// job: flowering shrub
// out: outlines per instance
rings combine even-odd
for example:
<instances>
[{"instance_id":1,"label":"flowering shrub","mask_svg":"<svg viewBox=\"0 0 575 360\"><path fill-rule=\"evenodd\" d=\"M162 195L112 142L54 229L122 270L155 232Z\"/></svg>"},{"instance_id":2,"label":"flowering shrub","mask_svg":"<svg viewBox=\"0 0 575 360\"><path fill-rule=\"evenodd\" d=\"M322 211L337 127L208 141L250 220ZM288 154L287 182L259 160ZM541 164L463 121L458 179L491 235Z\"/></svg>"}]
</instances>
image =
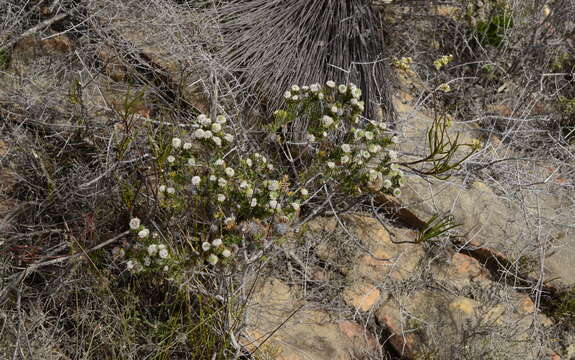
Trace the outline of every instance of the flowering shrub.
<instances>
[{"instance_id":1,"label":"flowering shrub","mask_svg":"<svg viewBox=\"0 0 575 360\"><path fill-rule=\"evenodd\" d=\"M398 137L388 130L384 122L366 119L361 116L365 106L361 99L361 90L353 84L337 84L329 80L325 85L315 84L300 87L295 85L284 94L287 108L275 112L276 124L282 125L299 122L306 122L308 126L302 142L296 145L305 148L309 155L307 162L300 158L305 168L299 179L301 183L313 183L317 189L324 184L329 184L332 191L339 191L350 194L380 191L397 196L401 194L400 188L404 182L403 173L394 162L397 158L397 153L389 148L398 142Z\"/></svg>"},{"instance_id":2,"label":"flowering shrub","mask_svg":"<svg viewBox=\"0 0 575 360\"><path fill-rule=\"evenodd\" d=\"M278 129L305 120L307 124L303 141L296 145L304 149L296 170L281 158L274 161L257 152L240 150L246 147L236 141L233 126L222 114L213 119L201 114L191 121L189 131L158 133L148 137L154 180L151 187L157 205L173 218L179 216L194 233L188 243L191 247L190 255L182 256L169 251L159 240L156 232L151 233L136 217L129 222L137 244L131 248L127 268L136 273L146 270L169 271L172 266L182 266L190 261L215 265L232 261L234 255L247 238L285 233L287 224L294 221L304 205L326 185L333 191L345 194L356 194L379 191L399 196L404 182L403 173L394 162L398 155L391 148L398 140L383 122L374 121L361 117L364 107L359 88L352 84L336 84L329 80L325 85L293 86L284 94L286 107L275 112L275 122L268 128L279 145L285 147L295 146L288 137L277 133Z\"/></svg>"}]
</instances>

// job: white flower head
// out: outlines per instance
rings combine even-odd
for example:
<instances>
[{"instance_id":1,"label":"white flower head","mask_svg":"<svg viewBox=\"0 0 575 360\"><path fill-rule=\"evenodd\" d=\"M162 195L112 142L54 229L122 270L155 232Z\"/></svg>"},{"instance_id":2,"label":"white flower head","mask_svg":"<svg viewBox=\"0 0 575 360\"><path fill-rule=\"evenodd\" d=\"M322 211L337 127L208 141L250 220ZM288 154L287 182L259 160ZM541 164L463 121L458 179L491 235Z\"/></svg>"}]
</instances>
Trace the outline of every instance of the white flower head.
<instances>
[{"instance_id":1,"label":"white flower head","mask_svg":"<svg viewBox=\"0 0 575 360\"><path fill-rule=\"evenodd\" d=\"M371 156L372 155L368 152L370 151L362 150L361 152L361 156L366 159L369 159Z\"/></svg>"},{"instance_id":2,"label":"white flower head","mask_svg":"<svg viewBox=\"0 0 575 360\"><path fill-rule=\"evenodd\" d=\"M136 217L137 218L133 218L129 221L129 225L130 229L135 230L136 230L140 227L141 223L140 219Z\"/></svg>"},{"instance_id":3,"label":"white flower head","mask_svg":"<svg viewBox=\"0 0 575 360\"><path fill-rule=\"evenodd\" d=\"M381 150L381 146L377 144L370 144L368 147L368 151L372 153L376 153L380 151Z\"/></svg>"},{"instance_id":4,"label":"white flower head","mask_svg":"<svg viewBox=\"0 0 575 360\"><path fill-rule=\"evenodd\" d=\"M322 123L325 128L326 128L332 125L334 122L333 118L329 117L331 116L324 115L322 118Z\"/></svg>"},{"instance_id":5,"label":"white flower head","mask_svg":"<svg viewBox=\"0 0 575 360\"><path fill-rule=\"evenodd\" d=\"M391 187L392 186L392 182L388 179L386 179L385 181L384 179L383 185L384 189L385 187L386 189Z\"/></svg>"},{"instance_id":6,"label":"white flower head","mask_svg":"<svg viewBox=\"0 0 575 360\"><path fill-rule=\"evenodd\" d=\"M315 142L315 136L312 134L308 133L306 136L308 142Z\"/></svg>"},{"instance_id":7,"label":"white flower head","mask_svg":"<svg viewBox=\"0 0 575 360\"><path fill-rule=\"evenodd\" d=\"M274 169L274 167L271 163L267 165L267 169L270 171L273 171Z\"/></svg>"},{"instance_id":8,"label":"white flower head","mask_svg":"<svg viewBox=\"0 0 575 360\"><path fill-rule=\"evenodd\" d=\"M245 189L250 185L246 182L248 181L242 180L239 186L241 190L242 189Z\"/></svg>"},{"instance_id":9,"label":"white flower head","mask_svg":"<svg viewBox=\"0 0 575 360\"><path fill-rule=\"evenodd\" d=\"M168 249L161 249L158 254L160 258L164 259L168 258L169 254L167 250Z\"/></svg>"},{"instance_id":10,"label":"white flower head","mask_svg":"<svg viewBox=\"0 0 575 360\"><path fill-rule=\"evenodd\" d=\"M228 168L225 169L225 172L227 176L232 177L235 175L235 172L233 168L228 167Z\"/></svg>"},{"instance_id":11,"label":"white flower head","mask_svg":"<svg viewBox=\"0 0 575 360\"><path fill-rule=\"evenodd\" d=\"M284 98L286 99L290 99L291 97L292 96L290 91L286 91L284 94Z\"/></svg>"},{"instance_id":12,"label":"white flower head","mask_svg":"<svg viewBox=\"0 0 575 360\"><path fill-rule=\"evenodd\" d=\"M254 192L253 188L249 187L246 191L246 196L250 198L252 197Z\"/></svg>"},{"instance_id":13,"label":"white flower head","mask_svg":"<svg viewBox=\"0 0 575 360\"><path fill-rule=\"evenodd\" d=\"M309 193L307 189L303 188L300 191L301 195L305 197L309 195Z\"/></svg>"},{"instance_id":14,"label":"white flower head","mask_svg":"<svg viewBox=\"0 0 575 360\"><path fill-rule=\"evenodd\" d=\"M205 133L203 129L196 129L193 134L194 138L199 139L203 139L205 137Z\"/></svg>"},{"instance_id":15,"label":"white flower head","mask_svg":"<svg viewBox=\"0 0 575 360\"><path fill-rule=\"evenodd\" d=\"M342 164L345 164L349 162L350 160L349 156L345 155L343 156L342 156L340 160Z\"/></svg>"},{"instance_id":16,"label":"white flower head","mask_svg":"<svg viewBox=\"0 0 575 360\"><path fill-rule=\"evenodd\" d=\"M224 249L221 254L224 258L229 258L231 255L231 251L228 249Z\"/></svg>"},{"instance_id":17,"label":"white flower head","mask_svg":"<svg viewBox=\"0 0 575 360\"><path fill-rule=\"evenodd\" d=\"M251 168L253 165L253 160L252 162L251 158L247 158L245 161L246 165Z\"/></svg>"},{"instance_id":18,"label":"white flower head","mask_svg":"<svg viewBox=\"0 0 575 360\"><path fill-rule=\"evenodd\" d=\"M364 102L363 101L359 101L357 105L358 109L361 111L363 111L365 107L364 104Z\"/></svg>"},{"instance_id":19,"label":"white flower head","mask_svg":"<svg viewBox=\"0 0 575 360\"><path fill-rule=\"evenodd\" d=\"M344 153L350 153L351 151L351 146L348 144L345 144L341 145L341 148Z\"/></svg>"},{"instance_id":20,"label":"white flower head","mask_svg":"<svg viewBox=\"0 0 575 360\"><path fill-rule=\"evenodd\" d=\"M326 83L326 85L330 88L335 88L336 84L334 81L330 80L329 79Z\"/></svg>"},{"instance_id":21,"label":"white flower head","mask_svg":"<svg viewBox=\"0 0 575 360\"><path fill-rule=\"evenodd\" d=\"M292 202L291 204L292 208L296 211L300 210L300 204L296 202Z\"/></svg>"},{"instance_id":22,"label":"white flower head","mask_svg":"<svg viewBox=\"0 0 575 360\"><path fill-rule=\"evenodd\" d=\"M209 180L213 182L216 181L217 181L217 177L214 175L210 175Z\"/></svg>"},{"instance_id":23,"label":"white flower head","mask_svg":"<svg viewBox=\"0 0 575 360\"><path fill-rule=\"evenodd\" d=\"M224 187L226 186L227 182L224 178L219 178L218 181L218 186L223 188Z\"/></svg>"},{"instance_id":24,"label":"white flower head","mask_svg":"<svg viewBox=\"0 0 575 360\"><path fill-rule=\"evenodd\" d=\"M218 115L216 118L216 122L221 125L225 124L227 121L225 116L223 115Z\"/></svg>"},{"instance_id":25,"label":"white flower head","mask_svg":"<svg viewBox=\"0 0 575 360\"><path fill-rule=\"evenodd\" d=\"M193 176L191 180L191 181L194 186L198 186L201 182L201 178L198 176Z\"/></svg>"},{"instance_id":26,"label":"white flower head","mask_svg":"<svg viewBox=\"0 0 575 360\"><path fill-rule=\"evenodd\" d=\"M170 163L174 163L175 161L175 157L171 155L170 154L167 158L167 161Z\"/></svg>"},{"instance_id":27,"label":"white flower head","mask_svg":"<svg viewBox=\"0 0 575 360\"><path fill-rule=\"evenodd\" d=\"M394 136L390 139L392 143L397 144L399 142L399 138L396 136Z\"/></svg>"},{"instance_id":28,"label":"white flower head","mask_svg":"<svg viewBox=\"0 0 575 360\"><path fill-rule=\"evenodd\" d=\"M208 242L203 242L202 245L202 249L203 251L207 251L210 250L210 249L212 245Z\"/></svg>"},{"instance_id":29,"label":"white flower head","mask_svg":"<svg viewBox=\"0 0 575 360\"><path fill-rule=\"evenodd\" d=\"M328 161L327 164L328 168L332 169L335 168L335 163L330 161Z\"/></svg>"},{"instance_id":30,"label":"white flower head","mask_svg":"<svg viewBox=\"0 0 575 360\"><path fill-rule=\"evenodd\" d=\"M212 139L215 144L219 147L221 147L222 143L222 141L220 137L216 136L215 135Z\"/></svg>"},{"instance_id":31,"label":"white flower head","mask_svg":"<svg viewBox=\"0 0 575 360\"><path fill-rule=\"evenodd\" d=\"M148 246L147 251L150 256L154 256L158 251L158 247L157 244L152 244Z\"/></svg>"},{"instance_id":32,"label":"white flower head","mask_svg":"<svg viewBox=\"0 0 575 360\"><path fill-rule=\"evenodd\" d=\"M338 112L338 107L336 105L332 105L334 106L331 106L330 110L332 113L337 114Z\"/></svg>"},{"instance_id":33,"label":"white flower head","mask_svg":"<svg viewBox=\"0 0 575 360\"><path fill-rule=\"evenodd\" d=\"M192 148L192 144L189 142L185 142L183 145L183 149L186 150L188 150Z\"/></svg>"},{"instance_id":34,"label":"white flower head","mask_svg":"<svg viewBox=\"0 0 575 360\"><path fill-rule=\"evenodd\" d=\"M272 209L276 209L278 206L278 201L276 200L270 200L269 203L269 207Z\"/></svg>"},{"instance_id":35,"label":"white flower head","mask_svg":"<svg viewBox=\"0 0 575 360\"><path fill-rule=\"evenodd\" d=\"M169 267L170 266L166 265L163 267L163 271L166 272L168 272L169 271Z\"/></svg>"},{"instance_id":36,"label":"white flower head","mask_svg":"<svg viewBox=\"0 0 575 360\"><path fill-rule=\"evenodd\" d=\"M187 165L190 166L195 166L196 164L196 162L194 158L189 158L187 162Z\"/></svg>"},{"instance_id":37,"label":"white flower head","mask_svg":"<svg viewBox=\"0 0 575 360\"><path fill-rule=\"evenodd\" d=\"M374 136L373 132L369 131L366 131L364 135L367 140L373 140Z\"/></svg>"},{"instance_id":38,"label":"white flower head","mask_svg":"<svg viewBox=\"0 0 575 360\"><path fill-rule=\"evenodd\" d=\"M397 152L392 150L388 150L388 155L391 161L392 160L396 160L397 158Z\"/></svg>"},{"instance_id":39,"label":"white flower head","mask_svg":"<svg viewBox=\"0 0 575 360\"><path fill-rule=\"evenodd\" d=\"M343 84L342 84L338 86L338 90L341 94L345 94L347 91L347 86Z\"/></svg>"},{"instance_id":40,"label":"white flower head","mask_svg":"<svg viewBox=\"0 0 575 360\"><path fill-rule=\"evenodd\" d=\"M204 114L200 114L199 116L198 114L197 121L202 124L203 123L208 119L206 115Z\"/></svg>"},{"instance_id":41,"label":"white flower head","mask_svg":"<svg viewBox=\"0 0 575 360\"><path fill-rule=\"evenodd\" d=\"M299 100L299 96L297 95L293 95L291 99L294 101L298 101Z\"/></svg>"},{"instance_id":42,"label":"white flower head","mask_svg":"<svg viewBox=\"0 0 575 360\"><path fill-rule=\"evenodd\" d=\"M300 91L300 87L297 85L292 85L291 88L292 91L296 92Z\"/></svg>"},{"instance_id":43,"label":"white flower head","mask_svg":"<svg viewBox=\"0 0 575 360\"><path fill-rule=\"evenodd\" d=\"M136 264L136 262L132 260L128 260L130 261L127 261L126 266L127 270L131 271L132 270L135 268Z\"/></svg>"},{"instance_id":44,"label":"white flower head","mask_svg":"<svg viewBox=\"0 0 575 360\"><path fill-rule=\"evenodd\" d=\"M233 135L226 133L223 138L224 138L224 140L230 143L233 142L234 138Z\"/></svg>"},{"instance_id":45,"label":"white flower head","mask_svg":"<svg viewBox=\"0 0 575 360\"><path fill-rule=\"evenodd\" d=\"M311 92L315 93L319 92L320 88L320 85L316 83L317 84L314 84L310 85L310 88Z\"/></svg>"},{"instance_id":46,"label":"white flower head","mask_svg":"<svg viewBox=\"0 0 575 360\"><path fill-rule=\"evenodd\" d=\"M149 229L145 228L141 230L138 233L138 237L143 239L144 238L148 237L150 232Z\"/></svg>"},{"instance_id":47,"label":"white flower head","mask_svg":"<svg viewBox=\"0 0 575 360\"><path fill-rule=\"evenodd\" d=\"M387 124L384 122L378 122L377 126L383 130L385 130L387 128Z\"/></svg>"},{"instance_id":48,"label":"white flower head","mask_svg":"<svg viewBox=\"0 0 575 360\"><path fill-rule=\"evenodd\" d=\"M210 139L213 135L213 134L210 130L206 130L205 132L204 130L204 138L206 139Z\"/></svg>"},{"instance_id":49,"label":"white flower head","mask_svg":"<svg viewBox=\"0 0 575 360\"><path fill-rule=\"evenodd\" d=\"M350 101L350 104L355 105L359 104L358 103L358 100L356 98L352 98Z\"/></svg>"},{"instance_id":50,"label":"white flower head","mask_svg":"<svg viewBox=\"0 0 575 360\"><path fill-rule=\"evenodd\" d=\"M173 194L175 193L175 189L172 187L168 187L166 190L167 193L169 194Z\"/></svg>"},{"instance_id":51,"label":"white flower head","mask_svg":"<svg viewBox=\"0 0 575 360\"><path fill-rule=\"evenodd\" d=\"M257 200L256 198L252 198L251 203L250 201L250 206L252 207L256 207L257 205Z\"/></svg>"},{"instance_id":52,"label":"white flower head","mask_svg":"<svg viewBox=\"0 0 575 360\"><path fill-rule=\"evenodd\" d=\"M172 141L172 147L175 148L180 148L182 144L182 140L179 138L173 138Z\"/></svg>"},{"instance_id":53,"label":"white flower head","mask_svg":"<svg viewBox=\"0 0 575 360\"><path fill-rule=\"evenodd\" d=\"M320 92L319 94L318 92L318 96L317 94L319 100L323 100L325 96L324 94Z\"/></svg>"},{"instance_id":54,"label":"white flower head","mask_svg":"<svg viewBox=\"0 0 575 360\"><path fill-rule=\"evenodd\" d=\"M217 238L212 241L212 246L214 247L218 247L222 245L223 243L223 242L221 238Z\"/></svg>"},{"instance_id":55,"label":"white flower head","mask_svg":"<svg viewBox=\"0 0 575 360\"><path fill-rule=\"evenodd\" d=\"M225 161L222 159L217 159L214 164L217 166L223 166L225 165Z\"/></svg>"},{"instance_id":56,"label":"white flower head","mask_svg":"<svg viewBox=\"0 0 575 360\"><path fill-rule=\"evenodd\" d=\"M166 191L166 187L165 185L161 185L158 189L159 192L162 193Z\"/></svg>"},{"instance_id":57,"label":"white flower head","mask_svg":"<svg viewBox=\"0 0 575 360\"><path fill-rule=\"evenodd\" d=\"M217 256L218 255L212 254L208 257L207 261L213 266L215 266L218 262L219 260Z\"/></svg>"},{"instance_id":58,"label":"white flower head","mask_svg":"<svg viewBox=\"0 0 575 360\"><path fill-rule=\"evenodd\" d=\"M212 130L215 134L216 133L222 130L222 128L221 124L220 124L216 122L211 125L211 132Z\"/></svg>"},{"instance_id":59,"label":"white flower head","mask_svg":"<svg viewBox=\"0 0 575 360\"><path fill-rule=\"evenodd\" d=\"M399 197L401 194L401 190L399 188L395 188L393 191L393 195L396 197Z\"/></svg>"},{"instance_id":60,"label":"white flower head","mask_svg":"<svg viewBox=\"0 0 575 360\"><path fill-rule=\"evenodd\" d=\"M268 181L268 187L267 185L268 190L272 191L276 191L279 190L279 182L276 180L271 180L273 181Z\"/></svg>"},{"instance_id":61,"label":"white flower head","mask_svg":"<svg viewBox=\"0 0 575 360\"><path fill-rule=\"evenodd\" d=\"M218 202L224 202L226 199L225 195L221 194L218 194L217 197Z\"/></svg>"},{"instance_id":62,"label":"white flower head","mask_svg":"<svg viewBox=\"0 0 575 360\"><path fill-rule=\"evenodd\" d=\"M357 99L360 98L362 93L360 88L355 88L352 90L352 94L353 98Z\"/></svg>"}]
</instances>

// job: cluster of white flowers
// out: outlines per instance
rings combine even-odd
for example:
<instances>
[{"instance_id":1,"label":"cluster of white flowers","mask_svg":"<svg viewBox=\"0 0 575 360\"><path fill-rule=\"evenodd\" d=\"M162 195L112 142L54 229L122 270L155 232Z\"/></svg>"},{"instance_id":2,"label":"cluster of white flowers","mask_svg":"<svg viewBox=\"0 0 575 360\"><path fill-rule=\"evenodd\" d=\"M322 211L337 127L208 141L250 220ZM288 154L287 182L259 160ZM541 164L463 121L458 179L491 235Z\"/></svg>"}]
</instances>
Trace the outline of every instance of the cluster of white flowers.
<instances>
[{"instance_id":1,"label":"cluster of white flowers","mask_svg":"<svg viewBox=\"0 0 575 360\"><path fill-rule=\"evenodd\" d=\"M134 251L139 249L143 249L145 250L135 254L135 256L126 262L126 269L133 273L139 273L148 269L152 270L157 269L161 269L165 271L169 271L169 266L167 262L170 256L169 252L165 244L153 243L144 248L142 242L146 243L150 238L150 230L142 225L140 219L135 217L129 220L129 226L132 231L137 234L138 244L134 247ZM116 252L121 252L122 256L118 257L124 257L125 253L123 249L119 248ZM154 233L151 238L157 238L158 234Z\"/></svg>"},{"instance_id":2,"label":"cluster of white flowers","mask_svg":"<svg viewBox=\"0 0 575 360\"><path fill-rule=\"evenodd\" d=\"M198 127L193 133L193 137L196 139L211 142L217 146L221 147L224 141L228 143L233 142L234 138L231 134L224 132L224 126L227 122L226 118L222 115L218 115L213 122L210 118L203 114L200 114L196 119L196 123Z\"/></svg>"},{"instance_id":3,"label":"cluster of white flowers","mask_svg":"<svg viewBox=\"0 0 575 360\"><path fill-rule=\"evenodd\" d=\"M311 146L318 141L323 145L316 149L317 158L324 168L322 175L326 178L336 178L340 183L344 178L355 185L348 187L354 191L360 190L361 180L370 191L383 191L398 196L400 192L399 187L403 185L403 174L400 170L391 168L397 158L397 153L386 148L398 143L399 139L388 130L384 122L373 121L362 118L361 115L365 108L365 103L360 100L362 93L360 88L353 84L338 84L331 80L326 82L324 86L317 84L306 86L293 85L286 94L289 99L287 111L280 109L277 113L287 118L290 110L295 116L301 116L298 112L313 108L313 112L307 114L311 120L307 130L306 139ZM333 140L323 140L327 138L332 139L331 134L342 127L342 121L345 127L352 126L344 144L336 146ZM277 204L273 202L267 205L272 209ZM409 64L410 59L402 59L402 63ZM313 117L317 118L317 123L313 123Z\"/></svg>"},{"instance_id":4,"label":"cluster of white flowers","mask_svg":"<svg viewBox=\"0 0 575 360\"><path fill-rule=\"evenodd\" d=\"M206 241L202 243L201 247L204 252L209 253L207 257L207 261L212 265L216 265L219 261L218 255L220 255L224 258L229 258L233 253L227 248L223 246L223 240L220 238L215 238L211 243Z\"/></svg>"}]
</instances>

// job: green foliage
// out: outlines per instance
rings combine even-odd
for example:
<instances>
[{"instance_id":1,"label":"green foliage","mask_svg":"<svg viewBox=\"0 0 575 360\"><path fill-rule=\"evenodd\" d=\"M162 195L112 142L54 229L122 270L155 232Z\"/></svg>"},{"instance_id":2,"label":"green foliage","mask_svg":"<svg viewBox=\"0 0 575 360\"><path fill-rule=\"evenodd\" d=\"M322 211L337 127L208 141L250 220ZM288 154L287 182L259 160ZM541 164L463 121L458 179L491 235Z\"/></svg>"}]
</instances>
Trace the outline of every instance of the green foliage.
<instances>
[{"instance_id":1,"label":"green foliage","mask_svg":"<svg viewBox=\"0 0 575 360\"><path fill-rule=\"evenodd\" d=\"M571 326L575 327L575 289L571 289L562 294L557 301L555 310L554 311L554 315L555 317L564 321Z\"/></svg>"},{"instance_id":2,"label":"green foliage","mask_svg":"<svg viewBox=\"0 0 575 360\"><path fill-rule=\"evenodd\" d=\"M417 243L429 242L438 237L445 234L450 230L455 228L461 226L461 224L456 223L452 215L441 216L438 214L434 214L425 224L419 232L416 242Z\"/></svg>"},{"instance_id":3,"label":"green foliage","mask_svg":"<svg viewBox=\"0 0 575 360\"><path fill-rule=\"evenodd\" d=\"M459 143L459 133L453 139L448 133L448 129L451 124L448 116L437 116L434 121L427 134L428 146L428 155L422 159L410 162L405 162L401 164L420 174L432 176L442 180L447 180L450 176L449 172L460 167L463 162L477 151L480 146L480 143ZM421 170L412 167L417 164L429 164L432 166ZM457 159L456 156L459 150L465 148L469 151L463 156Z\"/></svg>"},{"instance_id":4,"label":"green foliage","mask_svg":"<svg viewBox=\"0 0 575 360\"><path fill-rule=\"evenodd\" d=\"M504 40L506 32L514 26L513 20L510 14L505 10L499 8L497 14L493 15L488 21L477 21L476 29L479 39L482 44L497 47L501 46Z\"/></svg>"},{"instance_id":5,"label":"green foliage","mask_svg":"<svg viewBox=\"0 0 575 360\"><path fill-rule=\"evenodd\" d=\"M513 26L513 22L511 18L505 15L497 15L491 19L488 23L482 21L478 22L477 28L478 34L479 32L481 42L485 45L489 45L497 47L501 45L503 41L506 30Z\"/></svg>"},{"instance_id":6,"label":"green foliage","mask_svg":"<svg viewBox=\"0 0 575 360\"><path fill-rule=\"evenodd\" d=\"M470 28L473 34L483 46L492 46L497 47L501 46L504 42L506 34L509 29L513 28L514 24L511 11L506 5L495 0L486 0L482 2L474 1L466 1L464 2L467 9L465 17Z\"/></svg>"}]
</instances>

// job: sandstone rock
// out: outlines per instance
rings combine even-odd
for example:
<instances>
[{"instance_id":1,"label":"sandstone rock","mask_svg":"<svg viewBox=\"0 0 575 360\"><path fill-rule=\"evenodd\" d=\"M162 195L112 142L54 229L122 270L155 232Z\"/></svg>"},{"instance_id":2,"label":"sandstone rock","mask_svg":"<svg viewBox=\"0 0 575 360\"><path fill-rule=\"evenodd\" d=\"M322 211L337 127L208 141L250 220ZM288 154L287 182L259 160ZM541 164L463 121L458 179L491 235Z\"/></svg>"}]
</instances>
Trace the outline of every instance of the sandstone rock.
<instances>
[{"instance_id":1,"label":"sandstone rock","mask_svg":"<svg viewBox=\"0 0 575 360\"><path fill-rule=\"evenodd\" d=\"M248 321L246 335L241 341L249 349L254 349L265 339L270 335L263 352L259 350L257 356L264 358L288 360L324 360L338 360L353 359L354 354L362 354L371 353L374 357L378 352L378 345L371 334L360 330L360 326L349 321L339 322L332 321L328 313L322 310L314 309L319 307L299 299L286 284L277 279L271 278L258 285L247 308L247 317Z\"/></svg>"},{"instance_id":2,"label":"sandstone rock","mask_svg":"<svg viewBox=\"0 0 575 360\"><path fill-rule=\"evenodd\" d=\"M483 282L488 281L488 273L486 269L482 267L478 260L469 256L459 253L453 253L450 257L450 261L446 263L436 263L432 264L433 274L433 279L450 284L460 290L474 282Z\"/></svg>"},{"instance_id":3,"label":"sandstone rock","mask_svg":"<svg viewBox=\"0 0 575 360\"><path fill-rule=\"evenodd\" d=\"M402 355L411 358L416 358L427 355L442 359L452 358L456 355L465 358L475 358L480 354L493 353L507 358L515 356L527 358L537 358L540 349L534 344L530 345L530 331L533 315L523 315L502 303L489 305L469 298L435 290L417 290L408 294L391 298L376 311L377 320L390 331L389 340L392 346ZM486 342L485 333L497 340L491 343ZM466 354L461 353L462 344L465 344ZM478 329L483 329L483 333Z\"/></svg>"},{"instance_id":4,"label":"sandstone rock","mask_svg":"<svg viewBox=\"0 0 575 360\"><path fill-rule=\"evenodd\" d=\"M561 264L572 263L575 258L575 243L566 240L574 235L574 229L564 221L575 217L575 210L570 192L569 179L561 175L557 166L533 161L513 161L511 170L520 178L520 193L516 196L517 186L507 186L504 181L495 180L491 185L485 182L464 180L453 176L447 181L439 181L431 178L424 180L416 176L408 176L399 201L408 209L399 214L413 225L413 215L425 222L433 215L449 212L455 216L456 222L461 223L460 234L466 235L465 239L481 247L490 248L505 255L509 263L515 262L529 249L542 248L541 239L548 239L544 269L545 279L554 279L551 284L562 286L575 285L575 272ZM399 93L393 100L400 118L400 128L403 134L399 152L404 154L403 160L419 157L427 152L426 133L434 119L423 108L414 106L415 100L408 94ZM487 139L484 155L497 160L507 158L522 158L497 138ZM449 132L461 132L460 142L469 143L477 138L477 127L455 121ZM490 109L500 116L507 117L512 110L504 104L495 104ZM533 232L533 223L539 222L542 229L541 233ZM538 269L532 276L536 278L540 275ZM496 178L501 175L490 174L489 178Z\"/></svg>"},{"instance_id":5,"label":"sandstone rock","mask_svg":"<svg viewBox=\"0 0 575 360\"><path fill-rule=\"evenodd\" d=\"M348 305L353 307L357 310L365 312L370 310L378 301L381 294L379 290L374 286L368 283L363 282L356 282L349 286L344 289L343 294L343 299Z\"/></svg>"},{"instance_id":6,"label":"sandstone rock","mask_svg":"<svg viewBox=\"0 0 575 360\"><path fill-rule=\"evenodd\" d=\"M359 240L370 253L361 251L358 259L352 266L348 272L348 279L353 281L363 279L367 279L373 282L381 282L388 279L401 280L409 278L415 271L424 255L424 251L420 245L416 245L412 243L404 244L395 244L386 229L375 219L366 217L352 216L345 216L346 221ZM394 232L396 236L395 241L414 241L415 237L415 233L407 230L394 228Z\"/></svg>"}]
</instances>

